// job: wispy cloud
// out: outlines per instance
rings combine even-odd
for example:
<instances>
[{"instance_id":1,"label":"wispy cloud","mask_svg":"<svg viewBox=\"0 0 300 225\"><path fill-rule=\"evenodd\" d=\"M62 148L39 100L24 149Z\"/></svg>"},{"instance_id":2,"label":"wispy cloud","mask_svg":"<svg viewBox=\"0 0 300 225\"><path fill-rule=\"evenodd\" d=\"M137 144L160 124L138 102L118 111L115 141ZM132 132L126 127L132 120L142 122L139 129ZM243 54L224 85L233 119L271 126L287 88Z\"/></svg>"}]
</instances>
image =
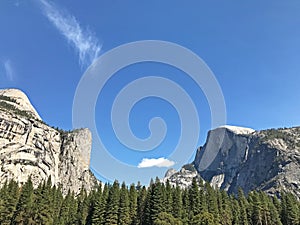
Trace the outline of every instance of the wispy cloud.
<instances>
[{"instance_id":1,"label":"wispy cloud","mask_svg":"<svg viewBox=\"0 0 300 225\"><path fill-rule=\"evenodd\" d=\"M169 167L174 165L175 163L175 162L162 157L160 158L146 158L142 159L142 161L138 164L138 168L156 167Z\"/></svg>"},{"instance_id":2,"label":"wispy cloud","mask_svg":"<svg viewBox=\"0 0 300 225\"><path fill-rule=\"evenodd\" d=\"M3 65L5 70L5 74L8 80L10 81L14 81L15 73L15 71L12 65L11 60L7 59L3 61Z\"/></svg>"},{"instance_id":3,"label":"wispy cloud","mask_svg":"<svg viewBox=\"0 0 300 225\"><path fill-rule=\"evenodd\" d=\"M70 14L66 11L61 9L52 2L45 0L39 0L44 14L48 19L66 39L75 49L79 56L79 62L82 67L88 66L99 56L102 45L100 44L98 40L92 32L88 29L83 30L79 23L74 16Z\"/></svg>"}]
</instances>

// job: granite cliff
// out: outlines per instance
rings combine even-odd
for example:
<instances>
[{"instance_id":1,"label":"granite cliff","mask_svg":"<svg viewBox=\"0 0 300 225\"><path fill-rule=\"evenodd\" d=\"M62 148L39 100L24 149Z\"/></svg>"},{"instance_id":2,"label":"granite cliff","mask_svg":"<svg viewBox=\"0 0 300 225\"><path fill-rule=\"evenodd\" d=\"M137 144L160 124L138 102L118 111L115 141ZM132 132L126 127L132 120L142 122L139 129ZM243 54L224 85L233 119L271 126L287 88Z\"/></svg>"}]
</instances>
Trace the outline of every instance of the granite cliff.
<instances>
[{"instance_id":1,"label":"granite cliff","mask_svg":"<svg viewBox=\"0 0 300 225\"><path fill-rule=\"evenodd\" d=\"M272 195L277 195L282 191L289 191L300 197L300 127L276 129L272 129L257 131L247 128L228 126L223 126L209 132L205 145L197 150L196 156L192 164L186 165L179 172L169 170L164 179L165 180L169 179L174 184L181 184L181 186L186 187L190 185L192 177L198 176L209 182L214 186L219 188L224 189L230 193L237 193L239 186L247 193L252 190L262 190Z\"/></svg>"},{"instance_id":2,"label":"granite cliff","mask_svg":"<svg viewBox=\"0 0 300 225\"><path fill-rule=\"evenodd\" d=\"M0 185L9 179L14 179L23 185L30 175L35 187L42 181L46 179L50 176L53 184L61 186L64 194L70 190L78 193L82 187L89 191L99 182L89 170L91 146L92 140L90 131L87 129L81 129L69 132L54 129L43 122L25 94L19 90L13 89L8 89L4 90L0 90L0 158L1 162L0 175Z\"/></svg>"}]
</instances>

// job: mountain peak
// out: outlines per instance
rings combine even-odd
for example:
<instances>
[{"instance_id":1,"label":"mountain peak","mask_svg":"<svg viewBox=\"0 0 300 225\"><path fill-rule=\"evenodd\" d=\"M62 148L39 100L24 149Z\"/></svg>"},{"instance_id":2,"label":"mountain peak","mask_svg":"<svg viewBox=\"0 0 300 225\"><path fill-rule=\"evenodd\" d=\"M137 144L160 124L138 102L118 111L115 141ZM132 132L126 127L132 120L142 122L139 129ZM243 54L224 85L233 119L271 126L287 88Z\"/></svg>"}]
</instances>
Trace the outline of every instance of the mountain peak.
<instances>
[{"instance_id":1,"label":"mountain peak","mask_svg":"<svg viewBox=\"0 0 300 225\"><path fill-rule=\"evenodd\" d=\"M5 102L1 105L4 106L10 105L11 109L15 109L15 111L22 112L24 112L35 118L39 120L41 120L41 118L37 112L32 105L26 94L22 91L18 89L4 89L0 90L0 102ZM0 107L3 108L5 107Z\"/></svg>"},{"instance_id":2,"label":"mountain peak","mask_svg":"<svg viewBox=\"0 0 300 225\"><path fill-rule=\"evenodd\" d=\"M223 125L225 126L221 126L215 129L226 129L233 132L233 133L238 134L250 134L255 132L255 130L250 128L235 126L227 125Z\"/></svg>"},{"instance_id":3,"label":"mountain peak","mask_svg":"<svg viewBox=\"0 0 300 225\"><path fill-rule=\"evenodd\" d=\"M16 89L7 89L5 90L0 90L0 158L1 162L0 179L0 187L8 180L14 179L21 185L25 183L30 175L35 188L43 181L51 177L52 184L61 186L63 194L66 195L69 190L77 194L83 186L88 192L99 183L89 169L92 140L91 132L87 129L80 129L73 131L65 131L54 129L43 122L25 94L21 91Z\"/></svg>"}]
</instances>

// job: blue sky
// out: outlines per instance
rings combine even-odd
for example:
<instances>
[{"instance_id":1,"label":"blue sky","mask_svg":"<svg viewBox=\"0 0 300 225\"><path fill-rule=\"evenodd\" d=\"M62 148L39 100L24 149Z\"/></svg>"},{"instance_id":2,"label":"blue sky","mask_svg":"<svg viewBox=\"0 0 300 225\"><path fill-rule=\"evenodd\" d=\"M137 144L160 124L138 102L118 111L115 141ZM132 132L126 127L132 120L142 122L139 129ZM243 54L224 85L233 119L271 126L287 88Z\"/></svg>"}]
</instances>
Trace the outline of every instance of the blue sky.
<instances>
[{"instance_id":1,"label":"blue sky","mask_svg":"<svg viewBox=\"0 0 300 225\"><path fill-rule=\"evenodd\" d=\"M131 42L145 40L161 40L175 43L189 49L202 58L214 74L222 89L226 105L227 117L227 124L250 127L256 129L296 126L300 124L299 86L300 80L300 14L300 1L279 1L275 0L259 1L191 1L187 4L182 1L102 1L94 0L89 1L3 0L0 4L0 88L18 88L26 92L40 115L48 124L68 130L73 128L72 121L72 108L75 92L81 78L92 61L115 47ZM111 169L114 175L108 175L101 169L104 164L96 153L99 146L93 146L91 168L99 175L112 180L112 177L130 182L138 180L147 183L150 176L162 176L167 167L136 168L139 163L159 159L172 164L166 160L176 146L180 133L179 115L171 104L160 98L148 97L132 108L129 121L133 133L140 138L147 138L150 134L148 127L149 120L154 117L162 117L168 127L165 139L160 146L150 151L137 151L129 149L120 142L115 135L110 120L112 103L119 91L129 83L144 76L160 76L173 80L187 91L199 112L200 134L197 142L199 146L204 143L207 131L211 128L210 108L204 93L184 72L170 66L159 63L146 62L126 67L115 74L100 92L95 109L95 118L98 133L110 154L121 163L135 168L134 172L127 173L116 168ZM181 149L183 155L187 151L186 157L191 158L190 150ZM180 163L175 162L174 168L180 168ZM144 176L138 174L139 169L143 171Z\"/></svg>"}]
</instances>

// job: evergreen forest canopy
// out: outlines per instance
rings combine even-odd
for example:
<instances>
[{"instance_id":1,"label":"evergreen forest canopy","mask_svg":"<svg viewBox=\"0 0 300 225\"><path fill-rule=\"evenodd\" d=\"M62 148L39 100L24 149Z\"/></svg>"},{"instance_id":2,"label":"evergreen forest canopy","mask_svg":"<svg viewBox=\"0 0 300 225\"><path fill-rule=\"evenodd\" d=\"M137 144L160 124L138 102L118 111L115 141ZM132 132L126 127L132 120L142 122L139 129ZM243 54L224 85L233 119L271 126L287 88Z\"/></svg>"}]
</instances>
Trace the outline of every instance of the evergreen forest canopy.
<instances>
[{"instance_id":1,"label":"evergreen forest canopy","mask_svg":"<svg viewBox=\"0 0 300 225\"><path fill-rule=\"evenodd\" d=\"M100 185L88 194L83 188L77 196L70 192L64 197L59 187L52 186L50 178L35 189L30 178L20 189L16 181L11 181L4 184L0 191L0 224L8 225L13 224L31 225L35 224L56 225L177 225L231 225L235 224L252 225L300 225L300 203L295 196L290 193L282 193L280 198L269 196L263 192L252 192L246 197L241 189L237 196L229 195L225 191L212 188L209 183L199 182L194 179L190 188L186 189L171 186L168 182L164 184L157 179L151 182L149 187L131 184L128 188L125 183L119 184L117 180L112 184Z\"/></svg>"}]
</instances>

